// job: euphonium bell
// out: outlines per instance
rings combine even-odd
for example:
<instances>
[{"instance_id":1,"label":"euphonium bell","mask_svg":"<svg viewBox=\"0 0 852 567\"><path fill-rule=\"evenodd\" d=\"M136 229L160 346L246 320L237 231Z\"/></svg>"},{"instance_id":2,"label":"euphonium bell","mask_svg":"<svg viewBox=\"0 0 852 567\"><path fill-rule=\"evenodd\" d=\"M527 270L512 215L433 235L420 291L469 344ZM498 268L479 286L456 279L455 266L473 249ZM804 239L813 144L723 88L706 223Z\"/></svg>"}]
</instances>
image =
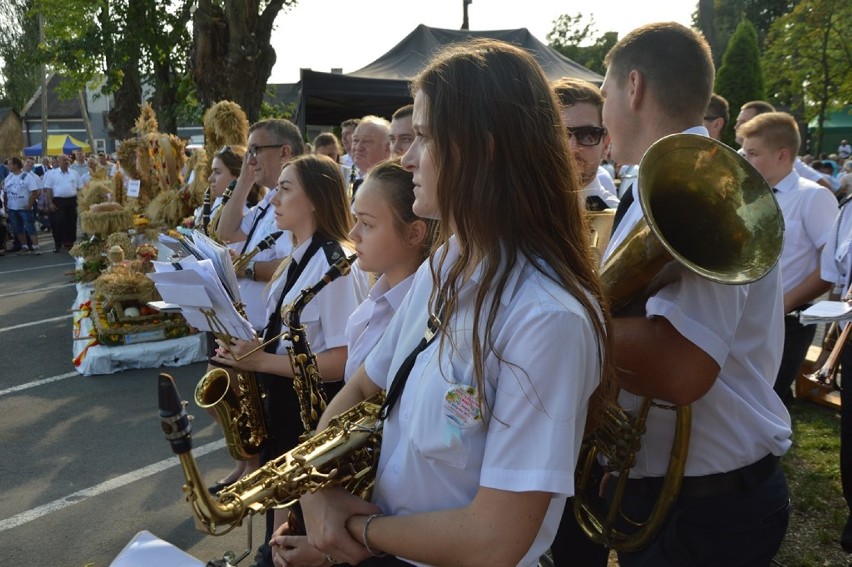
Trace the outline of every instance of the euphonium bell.
<instances>
[{"instance_id":1,"label":"euphonium bell","mask_svg":"<svg viewBox=\"0 0 852 567\"><path fill-rule=\"evenodd\" d=\"M707 137L690 134L676 134L661 139L650 147L641 160L638 193L644 217L612 252L599 272L612 312L616 315L632 301L653 292L654 280L664 266L673 260L691 273L718 283L736 285L751 283L764 277L777 263L783 243L783 217L771 190L759 172L741 156L724 144ZM652 400L646 398L637 416L630 416L620 408L614 408L602 427L584 445L578 462L574 513L582 530L594 541L616 550L631 551L640 549L649 543L667 515L680 490L687 457L691 423L690 406L669 406L677 411L676 429L667 473L657 502L648 519L627 518L620 507L630 469L640 448L644 425ZM608 468L619 475L612 501L606 511L595 498L598 487L593 481L592 470L599 454L607 458Z\"/></svg>"}]
</instances>

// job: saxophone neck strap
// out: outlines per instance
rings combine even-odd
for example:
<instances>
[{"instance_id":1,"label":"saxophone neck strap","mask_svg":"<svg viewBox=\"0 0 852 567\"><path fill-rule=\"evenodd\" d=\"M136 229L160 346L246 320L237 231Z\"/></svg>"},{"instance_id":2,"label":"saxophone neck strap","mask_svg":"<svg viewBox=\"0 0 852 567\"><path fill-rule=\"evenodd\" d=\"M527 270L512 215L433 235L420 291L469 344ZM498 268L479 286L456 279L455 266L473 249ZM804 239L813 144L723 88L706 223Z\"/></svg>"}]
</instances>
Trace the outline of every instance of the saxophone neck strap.
<instances>
[{"instance_id":1,"label":"saxophone neck strap","mask_svg":"<svg viewBox=\"0 0 852 567\"><path fill-rule=\"evenodd\" d=\"M417 356L429 346L438 334L441 326L441 317L443 317L443 304L439 299L438 306L438 316L434 313L430 313L427 322L427 327L423 337L412 351L399 367L389 388L384 402L379 412L379 420L385 421L401 396L402 392L415 363Z\"/></svg>"},{"instance_id":2,"label":"saxophone neck strap","mask_svg":"<svg viewBox=\"0 0 852 567\"><path fill-rule=\"evenodd\" d=\"M297 281L312 257L320 248L323 242L319 235L315 235L299 262L292 259L285 276L285 283L274 309L270 315L264 336L264 342L281 333L282 325L281 311L285 297ZM274 354L276 346L274 342L263 349Z\"/></svg>"}]
</instances>

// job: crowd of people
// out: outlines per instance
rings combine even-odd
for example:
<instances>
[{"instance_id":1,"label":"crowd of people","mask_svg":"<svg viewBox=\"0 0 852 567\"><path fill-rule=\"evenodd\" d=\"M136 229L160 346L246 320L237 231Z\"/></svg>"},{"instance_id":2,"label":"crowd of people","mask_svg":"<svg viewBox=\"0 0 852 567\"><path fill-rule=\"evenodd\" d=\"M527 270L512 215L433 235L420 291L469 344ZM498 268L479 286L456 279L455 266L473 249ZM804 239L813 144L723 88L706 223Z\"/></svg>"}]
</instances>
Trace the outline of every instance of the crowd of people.
<instances>
[{"instance_id":1,"label":"crowd of people","mask_svg":"<svg viewBox=\"0 0 852 567\"><path fill-rule=\"evenodd\" d=\"M375 488L370 502L333 487L301 497L298 512L307 533L295 533L282 510L267 514L266 542L255 557L255 565L535 565L549 549L555 565L607 565L608 549L587 539L574 517L575 470L582 443L616 403L632 415L651 397L642 443L625 487L623 506L633 518L651 515L666 473L675 406L692 406L692 433L682 486L659 530L642 549L618 552L620 566L769 565L782 543L791 511L787 485L779 460L792 444L792 386L814 337L814 327L800 325L799 313L826 292L843 298L852 283L852 223L846 213L852 173L848 144L810 164L800 157L801 138L795 118L760 100L742 105L734 125L739 153L764 177L777 202L785 229L779 263L761 278L745 285L725 285L678 268L633 300L628 309L613 309L597 273L644 218L639 195L643 154L664 137L682 133L718 138L733 116L726 100L712 92L715 73L709 46L698 33L676 23L641 26L618 41L606 57L607 73L602 86L567 77L551 83L529 53L495 40L474 40L444 49L412 80L412 102L387 119L372 115L345 120L336 134L322 131L309 146L296 126L284 119L263 120L251 126L245 144L224 146L211 159L212 220L203 224L241 255L272 235L276 241L237 273L247 318L258 334L255 339L211 342L209 365L253 372L262 388L271 437L257 458L236 463L233 471L209 488L213 494L295 446L305 432L282 331L281 310L340 258L355 253L359 262L349 274L332 282L304 310L301 320L331 401L317 427L384 389L388 394ZM4 207L18 251L38 253L35 220L45 218L58 252L73 243L76 227L73 197L88 175L112 175L114 164L81 154L39 166L16 157L7 160ZM852 400L841 412L841 475L850 514L840 545L852 553ZM614 209L612 231L598 257L590 251L585 215ZM616 497L602 461L604 480L596 491L605 502ZM843 355L852 370L852 350Z\"/></svg>"},{"instance_id":2,"label":"crowd of people","mask_svg":"<svg viewBox=\"0 0 852 567\"><path fill-rule=\"evenodd\" d=\"M45 156L41 158L12 156L0 164L0 256L10 252L19 255L41 255L42 251L38 243L39 232L50 232L54 242L53 252L57 253L70 250L77 238L77 195L91 178L112 177L119 166L104 152L86 155L82 150L75 150L73 155Z\"/></svg>"}]
</instances>

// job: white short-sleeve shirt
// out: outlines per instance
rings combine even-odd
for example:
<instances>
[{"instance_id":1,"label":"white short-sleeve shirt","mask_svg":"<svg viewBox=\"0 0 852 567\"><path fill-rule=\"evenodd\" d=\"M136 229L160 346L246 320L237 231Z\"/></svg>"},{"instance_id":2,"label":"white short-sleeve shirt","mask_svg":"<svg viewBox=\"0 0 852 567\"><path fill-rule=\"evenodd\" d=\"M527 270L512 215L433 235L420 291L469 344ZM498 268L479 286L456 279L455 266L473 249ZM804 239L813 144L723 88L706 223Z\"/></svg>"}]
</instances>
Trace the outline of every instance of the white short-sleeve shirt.
<instances>
[{"instance_id":1,"label":"white short-sleeve shirt","mask_svg":"<svg viewBox=\"0 0 852 567\"><path fill-rule=\"evenodd\" d=\"M845 200L842 205L836 220L831 228L821 256L821 279L834 285L833 291L841 297L846 293L852 281L852 208L849 204L851 200Z\"/></svg>"},{"instance_id":2,"label":"white short-sleeve shirt","mask_svg":"<svg viewBox=\"0 0 852 567\"><path fill-rule=\"evenodd\" d=\"M831 191L813 182L803 178L796 171L792 171L775 186L776 191L775 196L781 209L785 224L784 241L780 262L784 294L798 285L819 267L819 250L825 243L837 214L837 201Z\"/></svg>"},{"instance_id":3,"label":"white short-sleeve shirt","mask_svg":"<svg viewBox=\"0 0 852 567\"><path fill-rule=\"evenodd\" d=\"M64 172L59 167L51 170L46 174L43 187L51 189L54 198L65 198L76 197L78 190L82 188L82 183L78 174L70 169Z\"/></svg>"},{"instance_id":4,"label":"white short-sleeve shirt","mask_svg":"<svg viewBox=\"0 0 852 567\"><path fill-rule=\"evenodd\" d=\"M386 276L382 275L376 282L370 290L368 296L349 317L346 330L348 349L348 355L344 375L344 380L348 380L364 361L371 350L375 347L410 288L414 278L413 274L390 289Z\"/></svg>"},{"instance_id":5,"label":"white short-sleeve shirt","mask_svg":"<svg viewBox=\"0 0 852 567\"><path fill-rule=\"evenodd\" d=\"M457 311L448 323L450 335L441 348L440 334L417 358L399 402L385 423L373 501L389 514L402 515L469 506L480 487L519 492L540 491L554 493L541 529L520 565L535 565L555 536L567 496L574 494L574 470L587 413L589 397L600 381L600 353L592 321L575 297L520 257L500 300L497 317L492 329L493 349L484 348L485 394L488 425L446 408L444 403L466 399L459 389L475 386L471 345L475 294L482 282L479 268L460 288ZM404 360L421 339L425 330L432 282L428 261L417 271L412 287L379 343L368 356L365 365L368 376L381 388L387 388ZM455 239L450 239L448 262L459 255Z\"/></svg>"},{"instance_id":6,"label":"white short-sleeve shirt","mask_svg":"<svg viewBox=\"0 0 852 567\"><path fill-rule=\"evenodd\" d=\"M367 289L367 274L358 268L357 263L347 276L337 278L318 293L303 309L300 319L301 324L305 325L308 342L313 352L318 353L347 344L345 331L348 318L365 297L363 290ZM295 283L284 298L283 306L292 303L303 289L311 287L319 281L332 264L321 247L310 259ZM286 279L286 269L269 287L266 299L266 316L267 320L276 306ZM311 240L302 244L292 253L297 262L301 260ZM285 347L290 341L279 341L276 350L277 354L286 354ZM351 254L351 250L343 247L344 253Z\"/></svg>"},{"instance_id":7,"label":"white short-sleeve shirt","mask_svg":"<svg viewBox=\"0 0 852 567\"><path fill-rule=\"evenodd\" d=\"M4 179L4 188L6 193L7 205L10 210L29 210L30 194L39 191L38 176L31 172L21 172L18 174L11 173Z\"/></svg>"},{"instance_id":8,"label":"white short-sleeve shirt","mask_svg":"<svg viewBox=\"0 0 852 567\"><path fill-rule=\"evenodd\" d=\"M721 371L709 391L692 405L692 424L689 451L685 469L685 476L701 476L733 470L753 463L770 453L780 456L791 446L791 426L789 414L772 387L780 365L783 344L783 298L780 270L776 265L762 280L747 285L733 286L715 283L690 273L678 281L664 287L646 302L646 316L666 318L679 333L714 359ZM674 432L675 411L652 407L648 414L644 439L630 476L635 478L664 476L666 471ZM643 216L636 183L633 188L635 199L617 228L604 257L604 261ZM622 390L618 402L629 412L634 413L644 399ZM686 131L706 135L703 126Z\"/></svg>"},{"instance_id":9,"label":"white short-sleeve shirt","mask_svg":"<svg viewBox=\"0 0 852 567\"><path fill-rule=\"evenodd\" d=\"M233 247L238 253L251 251L268 235L279 230L275 221L274 208L270 202L277 189L272 187L256 206L251 208L243 217L241 228L244 234L249 235L252 227L258 217L257 226L248 243L243 242ZM238 279L241 298L244 304L247 317L256 330L262 329L266 324L268 316L264 299L269 282L252 280L247 278ZM275 260L283 260L292 252L292 235L289 231L285 231L276 241L275 246L258 253L252 260L256 262L265 262Z\"/></svg>"}]
</instances>

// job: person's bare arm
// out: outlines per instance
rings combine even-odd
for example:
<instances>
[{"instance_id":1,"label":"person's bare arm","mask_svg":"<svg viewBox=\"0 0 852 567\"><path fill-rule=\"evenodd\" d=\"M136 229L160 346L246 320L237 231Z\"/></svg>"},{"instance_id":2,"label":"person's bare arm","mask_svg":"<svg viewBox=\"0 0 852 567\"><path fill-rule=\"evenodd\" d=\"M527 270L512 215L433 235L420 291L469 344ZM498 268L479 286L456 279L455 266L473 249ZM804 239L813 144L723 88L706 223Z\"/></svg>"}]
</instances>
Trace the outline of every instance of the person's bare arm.
<instances>
[{"instance_id":1,"label":"person's bare arm","mask_svg":"<svg viewBox=\"0 0 852 567\"><path fill-rule=\"evenodd\" d=\"M678 405L687 405L702 397L712 386L721 369L713 358L678 332L670 322L662 317L622 317L613 319L615 361L619 383L626 390L637 395L665 400Z\"/></svg>"}]
</instances>

